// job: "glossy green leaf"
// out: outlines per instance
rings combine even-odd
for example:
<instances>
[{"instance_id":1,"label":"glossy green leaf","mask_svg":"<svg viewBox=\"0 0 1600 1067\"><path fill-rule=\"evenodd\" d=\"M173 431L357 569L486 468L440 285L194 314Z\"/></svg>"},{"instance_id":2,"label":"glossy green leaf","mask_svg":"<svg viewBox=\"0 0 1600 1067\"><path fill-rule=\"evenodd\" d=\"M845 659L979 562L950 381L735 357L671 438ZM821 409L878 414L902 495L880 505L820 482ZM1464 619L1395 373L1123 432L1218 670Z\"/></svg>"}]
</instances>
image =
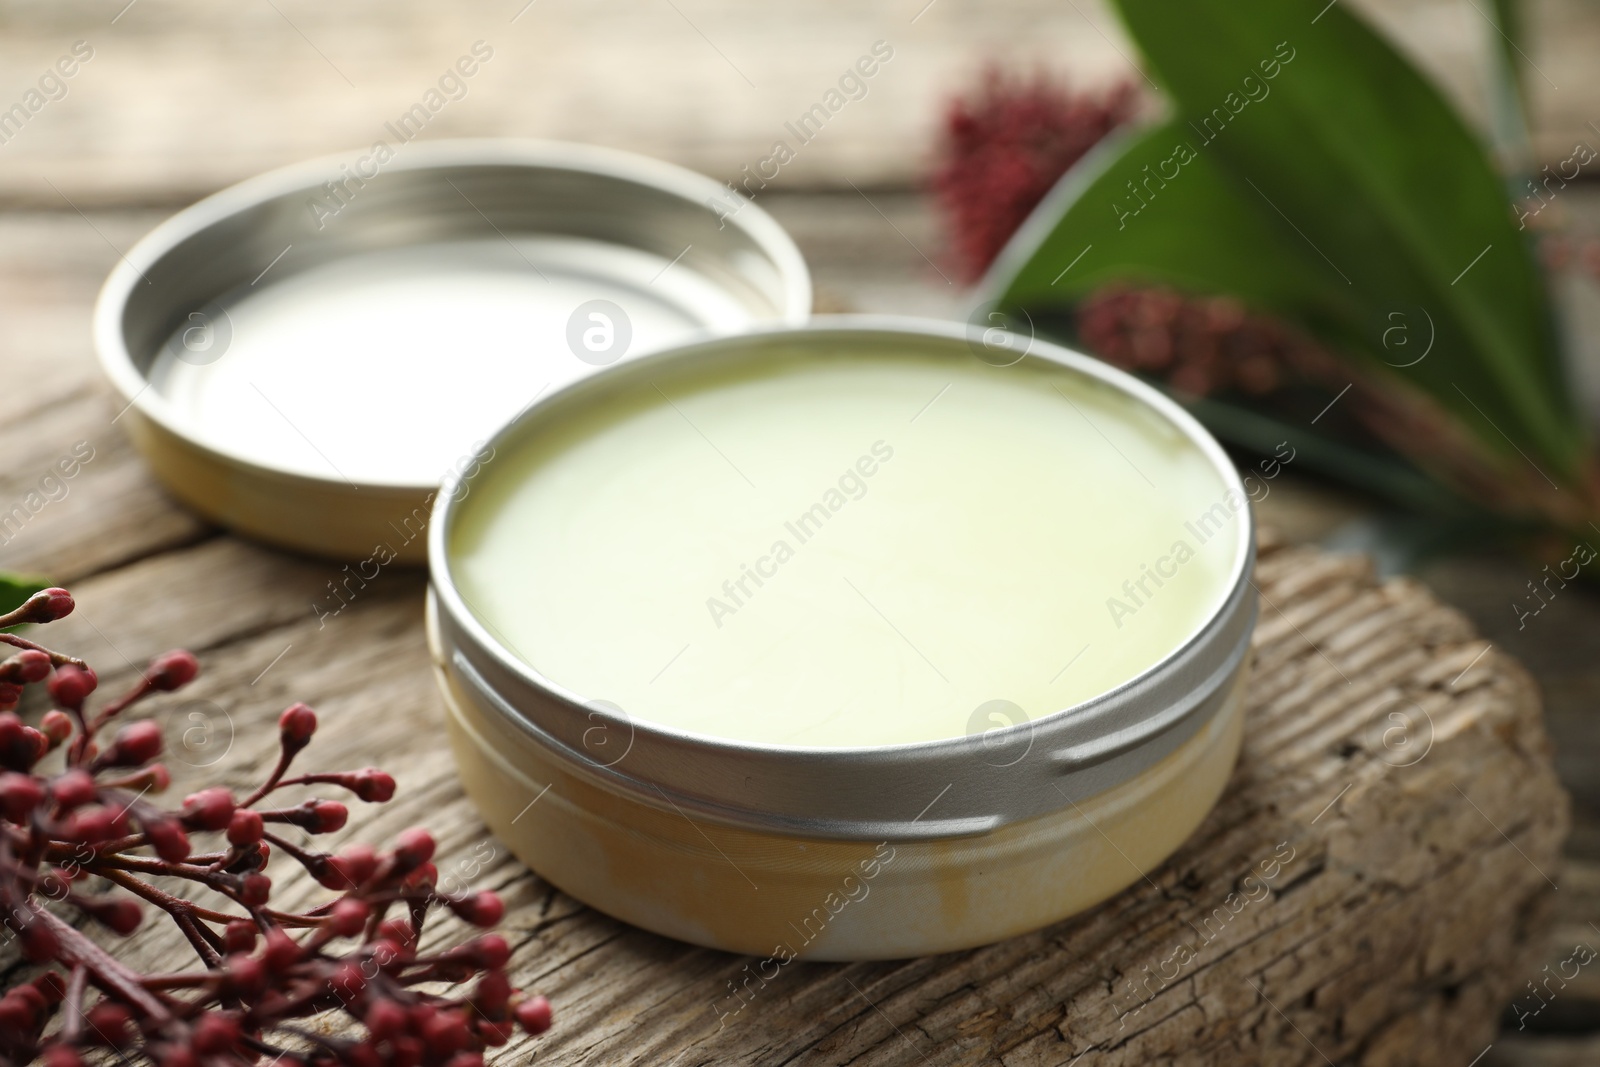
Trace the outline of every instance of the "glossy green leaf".
<instances>
[{"instance_id":1,"label":"glossy green leaf","mask_svg":"<svg viewBox=\"0 0 1600 1067\"><path fill-rule=\"evenodd\" d=\"M992 276L994 287L1025 307L1069 302L1088 288L1115 279L1162 280L1191 289L1231 293L1258 306L1283 313L1428 392L1491 447L1512 459L1522 456L1556 479L1575 471L1587 446L1586 435L1567 396L1540 279L1486 152L1434 88L1386 43L1340 5L1279 0L1119 0L1119 6L1152 71L1172 95L1176 119L1122 146L1127 155L1083 161L1049 199ZM1144 186L1145 166L1166 158L1160 138L1181 136L1194 160L1156 172L1165 182ZM1413 341L1402 358L1385 359L1385 331L1403 324ZM1092 244L1076 267L1060 275L1069 258Z\"/></svg>"},{"instance_id":2,"label":"glossy green leaf","mask_svg":"<svg viewBox=\"0 0 1600 1067\"><path fill-rule=\"evenodd\" d=\"M1099 146L1064 177L1004 250L983 284L991 297L1009 305L1038 308L1073 302L1110 283L1127 281L1165 285L1196 294L1225 293L1237 296L1254 306L1318 325L1323 333L1343 334L1359 319L1359 309L1344 293L1328 288L1313 268L1235 191L1234 182L1205 156L1185 149L1193 138L1182 121L1174 120L1140 131L1118 135Z\"/></svg>"}]
</instances>

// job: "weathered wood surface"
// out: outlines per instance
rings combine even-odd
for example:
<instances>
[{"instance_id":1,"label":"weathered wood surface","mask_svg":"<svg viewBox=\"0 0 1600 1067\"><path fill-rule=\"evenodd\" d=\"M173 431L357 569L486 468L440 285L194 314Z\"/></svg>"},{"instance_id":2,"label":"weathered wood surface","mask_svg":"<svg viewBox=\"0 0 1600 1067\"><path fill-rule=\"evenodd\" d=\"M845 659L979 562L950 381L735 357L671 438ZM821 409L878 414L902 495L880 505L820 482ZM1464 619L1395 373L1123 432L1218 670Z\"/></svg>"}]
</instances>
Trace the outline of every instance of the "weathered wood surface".
<instances>
[{"instance_id":1,"label":"weathered wood surface","mask_svg":"<svg viewBox=\"0 0 1600 1067\"><path fill-rule=\"evenodd\" d=\"M1048 68L1084 87L1137 78L1116 20L1101 0L931 0L827 0L753 8L736 0L675 0L671 3L537 0L359 0L331 5L299 0L228 4L197 0L8 0L0 6L0 111L19 101L75 42L84 40L94 55L0 147L0 200L63 207L183 200L273 166L315 155L368 147L479 39L495 54L429 121L425 136L516 135L580 139L648 152L732 181L785 139L798 156L782 168L779 189L915 182L922 176L945 101L990 61L1014 71ZM1576 140L1594 141L1600 89L1590 75L1600 13L1581 0L1529 3L1530 36L1523 48L1542 72L1529 77L1539 155L1552 163L1568 157ZM1349 0L1398 40L1476 118L1486 115L1484 65L1495 37L1485 0ZM867 95L841 108L822 135L802 145L783 126L820 100L852 63L880 39L895 47L895 58L870 81Z\"/></svg>"},{"instance_id":2,"label":"weathered wood surface","mask_svg":"<svg viewBox=\"0 0 1600 1067\"><path fill-rule=\"evenodd\" d=\"M611 1063L1115 1064L1152 1062L1465 1064L1495 1041L1484 1063L1560 1062L1496 1056L1559 1055L1557 1044L1495 1038L1503 1007L1600 917L1600 867L1559 860L1567 808L1552 773L1533 687L1521 669L1412 581L1375 584L1360 560L1270 545L1257 576L1265 596L1245 758L1221 806L1177 857L1101 908L1056 928L975 952L892 964L793 965L723 1028L714 1007L747 961L636 932L569 900L508 859L462 798L440 740L420 625L421 574L390 570L323 627L310 607L338 568L251 545L197 523L154 487L112 421L118 411L89 356L85 315L103 271L157 216L135 211L0 216L0 357L4 372L0 505L24 498L52 462L79 441L92 441L96 458L0 548L0 565L42 568L76 588L81 611L52 629L54 641L93 660L113 687L148 656L179 644L200 652L206 671L193 690L166 700L159 712L184 739L174 753L175 791L211 781L244 784L272 758L272 717L294 698L318 705L326 728L312 752L322 768L380 762L398 775L402 791L393 805L359 809L354 832L379 838L421 821L441 832L443 877L506 892L518 980L553 997L559 1025L547 1038L511 1047L500 1062ZM912 248L930 240L928 221L912 198L873 196L904 238L855 196L777 202L815 267L823 300L868 310L958 311L961 302ZM1127 985L1158 967L1286 841L1293 850L1268 899L1246 905L1176 978L1142 1009ZM1266 505L1309 534L1352 506L1287 484ZM189 950L157 924L128 947L142 959L179 965ZM1600 1002L1600 980L1588 970L1564 992L1576 1004ZM319 891L286 881L287 902ZM1408 715L1409 733L1394 734L1391 709ZM1530 1022L1549 1028L1559 1000Z\"/></svg>"}]
</instances>

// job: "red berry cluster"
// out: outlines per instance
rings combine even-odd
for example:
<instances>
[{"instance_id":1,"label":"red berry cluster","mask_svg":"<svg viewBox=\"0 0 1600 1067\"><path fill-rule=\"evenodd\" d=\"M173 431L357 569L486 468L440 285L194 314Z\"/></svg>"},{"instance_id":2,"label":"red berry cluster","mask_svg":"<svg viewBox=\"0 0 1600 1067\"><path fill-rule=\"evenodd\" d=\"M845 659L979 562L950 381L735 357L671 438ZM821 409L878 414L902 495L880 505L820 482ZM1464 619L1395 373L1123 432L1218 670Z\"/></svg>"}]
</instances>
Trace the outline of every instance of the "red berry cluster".
<instances>
[{"instance_id":1,"label":"red berry cluster","mask_svg":"<svg viewBox=\"0 0 1600 1067\"><path fill-rule=\"evenodd\" d=\"M511 947L499 934L484 934L435 955L417 952L424 919L439 904L477 928L498 925L505 907L493 892L440 893L432 837L422 828L405 831L387 852L356 843L334 854L309 850L279 835L275 827L294 826L312 835L340 830L349 818L345 804L316 797L288 805L275 798L285 788L326 785L341 788L363 801L385 802L395 794L394 778L378 769L287 776L292 763L316 733L317 715L301 703L279 717L279 759L265 781L245 798L218 786L193 793L174 811L145 799L169 786L160 730L151 720L124 724L106 741L101 731L144 697L184 687L199 673L195 657L181 650L162 654L127 692L91 713L86 706L98 679L83 662L2 631L0 641L18 650L0 662L0 904L5 928L40 974L0 994L0 1067L40 1060L48 1067L77 1067L110 1051L124 1059L135 1053L159 1067L220 1067L261 1062L366 1067L481 1067L485 1049L506 1044L518 1028L535 1035L550 1027L550 1003L512 988L506 972ZM124 937L139 928L147 905L166 913L200 956L201 968L170 974L140 974L100 946L82 927L87 924ZM290 858L339 896L302 913L275 909L266 868L273 851ZM54 621L74 610L68 592L50 588L0 619L0 627ZM25 686L43 681L55 705L30 726L15 713ZM336 1009L352 1020L343 1029L304 1025L309 1018ZM470 991L451 997L420 988L475 980ZM217 845L201 850L190 841L198 835L217 835ZM174 878L211 895L181 891Z\"/></svg>"},{"instance_id":2,"label":"red berry cluster","mask_svg":"<svg viewBox=\"0 0 1600 1067\"><path fill-rule=\"evenodd\" d=\"M976 95L952 102L946 114L943 141L930 183L947 220L956 267L968 281L980 277L1015 231L1068 168L1110 132L1134 116L1138 97L1130 84L1121 84L1100 94L1072 94L1041 73L1028 80L1008 80L994 67L986 71Z\"/></svg>"},{"instance_id":3,"label":"red berry cluster","mask_svg":"<svg viewBox=\"0 0 1600 1067\"><path fill-rule=\"evenodd\" d=\"M1280 387L1288 379L1317 380L1336 375L1337 360L1318 344L1276 318L1249 312L1236 300L1226 297L1195 297L1160 288L1130 288L1118 286L1099 290L1078 307L1076 320L1080 339L1087 350L1124 369L1160 378L1181 391L1202 396L1228 389L1261 396Z\"/></svg>"}]
</instances>

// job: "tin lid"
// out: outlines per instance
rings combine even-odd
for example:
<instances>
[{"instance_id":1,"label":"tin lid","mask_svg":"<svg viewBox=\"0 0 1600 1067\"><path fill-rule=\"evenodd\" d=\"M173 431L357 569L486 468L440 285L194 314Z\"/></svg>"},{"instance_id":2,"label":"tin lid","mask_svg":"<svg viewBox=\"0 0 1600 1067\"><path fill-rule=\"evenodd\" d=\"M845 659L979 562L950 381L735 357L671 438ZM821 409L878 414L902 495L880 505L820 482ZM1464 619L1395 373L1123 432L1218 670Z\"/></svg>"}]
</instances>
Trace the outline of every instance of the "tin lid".
<instances>
[{"instance_id":1,"label":"tin lid","mask_svg":"<svg viewBox=\"0 0 1600 1067\"><path fill-rule=\"evenodd\" d=\"M612 150L561 143L481 140L389 144L284 168L224 190L184 210L141 240L109 275L94 315L100 361L128 404L181 441L238 469L273 473L314 488L433 490L495 428L536 397L608 364L630 359L694 333L735 332L760 321L802 322L811 310L807 268L791 240L765 212L707 178L667 164Z\"/></svg>"},{"instance_id":2,"label":"tin lid","mask_svg":"<svg viewBox=\"0 0 1600 1067\"><path fill-rule=\"evenodd\" d=\"M466 492L438 500L430 527L430 618L441 656L479 705L552 752L575 773L648 804L738 826L816 837L866 840L932 838L982 833L1013 821L1060 810L1128 780L1179 748L1228 703L1248 651L1257 605L1249 577L1254 555L1253 523L1247 506L1220 597L1197 629L1152 667L1091 699L1011 726L942 740L855 748L825 748L741 742L663 726L559 685L516 654L475 612L459 588L448 546ZM739 337L702 341L660 352L540 399L490 443L508 454L519 439L568 402L599 396L634 377L666 374L679 365L766 358L779 351L835 352L900 347L955 360L972 360L973 346L993 340L959 324L872 317L819 318L799 329L762 329ZM1009 350L1085 375L1149 408L1196 447L1227 492L1246 498L1240 478L1220 446L1178 405L1136 379L1095 360L1047 343L1016 339Z\"/></svg>"}]
</instances>

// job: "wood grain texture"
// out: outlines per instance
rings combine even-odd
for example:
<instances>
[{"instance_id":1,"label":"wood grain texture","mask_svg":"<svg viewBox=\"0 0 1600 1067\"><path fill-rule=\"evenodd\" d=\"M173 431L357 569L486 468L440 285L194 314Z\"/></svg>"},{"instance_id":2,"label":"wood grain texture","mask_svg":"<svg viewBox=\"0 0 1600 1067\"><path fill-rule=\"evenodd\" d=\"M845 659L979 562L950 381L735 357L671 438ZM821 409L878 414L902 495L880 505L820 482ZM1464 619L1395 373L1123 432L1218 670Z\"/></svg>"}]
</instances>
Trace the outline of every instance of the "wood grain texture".
<instances>
[{"instance_id":1,"label":"wood grain texture","mask_svg":"<svg viewBox=\"0 0 1600 1067\"><path fill-rule=\"evenodd\" d=\"M949 95L973 83L986 62L1017 71L1048 69L1085 88L1134 79L1130 45L1102 0L1013 0L1000 5L973 0L821 0L756 8L731 0L626 3L621 0L474 0L446 5L416 0L361 0L331 5L302 0L226 5L197 0L8 0L0 6L0 111L19 101L76 41L86 41L94 56L0 148L0 200L60 207L186 200L270 167L317 155L366 148L480 39L495 55L429 123L424 136L538 136L592 141L672 159L723 180L735 180L783 138L798 152L777 183L783 189L915 183L923 173ZM1530 77L1539 154L1550 163L1566 158L1600 110L1600 90L1587 75L1600 17L1579 0L1529 4L1531 31L1524 48L1545 74ZM1357 0L1356 5L1410 53L1476 121L1486 116L1485 65L1494 31L1478 0ZM841 73L881 39L895 46L895 59L872 79L868 95L841 108L820 136L803 145L783 128L834 87Z\"/></svg>"},{"instance_id":2,"label":"wood grain texture","mask_svg":"<svg viewBox=\"0 0 1600 1067\"><path fill-rule=\"evenodd\" d=\"M965 954L884 964L790 965L722 1026L716 1008L751 961L668 941L628 928L563 896L507 856L462 797L441 738L420 623L422 574L387 570L338 616L320 621L312 606L339 569L250 544L199 525L154 486L112 422L118 408L94 368L83 323L101 273L154 216L136 211L1 217L0 294L27 294L4 305L6 449L3 492L22 493L75 440L93 439L97 457L0 552L0 565L40 565L73 582L81 612L53 628L57 644L89 656L115 688L148 656L180 644L198 651L206 669L194 687L154 706L173 738L174 793L212 782L246 785L271 761L274 716L293 699L315 703L324 719L312 766L323 769L381 763L400 779L395 803L357 809L350 833L382 840L419 821L439 832L443 878L506 893L518 981L553 996L559 1021L551 1036L506 1049L496 1063L1044 1064L1265 1063L1467 1064L1493 1040L1487 1063L1553 1063L1580 1039L1494 1035L1504 1007L1600 915L1600 869L1560 864L1567 802L1554 778L1533 687L1523 670L1413 581L1375 582L1364 561L1266 541L1257 581L1264 596L1245 756L1221 805L1175 858L1094 912L1042 932ZM959 303L914 248L930 231L914 199L873 196L775 200L816 270L820 289L865 310L959 311ZM1244 906L1155 996L1129 990L1159 968L1284 842L1295 850L1266 899ZM188 947L155 922L118 951L153 966L187 966ZM278 872L284 903L317 898L321 890ZM1600 1001L1588 974L1570 988L1574 1003ZM443 921L430 936L453 939L461 929ZM1553 1007L1532 1022L1554 1024Z\"/></svg>"}]
</instances>

